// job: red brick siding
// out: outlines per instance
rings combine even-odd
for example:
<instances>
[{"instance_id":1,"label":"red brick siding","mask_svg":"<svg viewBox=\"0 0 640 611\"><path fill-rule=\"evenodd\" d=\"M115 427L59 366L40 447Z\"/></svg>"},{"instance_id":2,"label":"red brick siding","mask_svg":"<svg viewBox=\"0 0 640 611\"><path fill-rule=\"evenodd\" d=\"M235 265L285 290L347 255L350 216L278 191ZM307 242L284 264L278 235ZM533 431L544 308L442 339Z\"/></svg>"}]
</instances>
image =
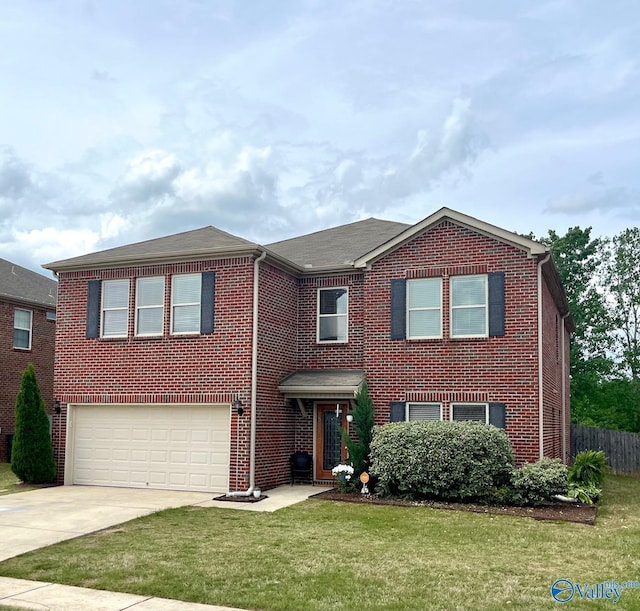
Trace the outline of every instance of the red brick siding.
<instances>
[{"instance_id":1,"label":"red brick siding","mask_svg":"<svg viewBox=\"0 0 640 611\"><path fill-rule=\"evenodd\" d=\"M33 363L42 397L48 414L53 414L53 376L56 323L46 319L46 311L53 312L53 308L48 309L0 301L0 349L3 355L0 376L0 462L9 462L10 458L7 454L7 434L14 434L15 416L15 403L24 371L29 363ZM16 308L32 311L32 344L30 350L13 349L14 312Z\"/></svg>"},{"instance_id":2,"label":"red brick siding","mask_svg":"<svg viewBox=\"0 0 640 611\"><path fill-rule=\"evenodd\" d=\"M251 258L241 258L166 265L133 267L93 272L60 273L58 331L56 339L55 395L66 407L67 403L172 403L227 402L238 396L248 408L250 399L251 343L253 262ZM214 333L209 335L173 336L169 335L171 274L204 272L210 270L216 271ZM86 339L87 282L92 279L110 280L116 278L131 278L129 322L129 336L124 339ZM135 277L165 275L165 323L163 338L134 338ZM66 426L65 418L60 418L57 422L54 440L59 480L63 479ZM240 439L249 438L248 418L243 416L240 423ZM236 486L235 455L232 446L230 487ZM236 439L236 415L232 420L232 439ZM246 456L241 454L241 464L247 463ZM246 444L241 441L240 448L247 448Z\"/></svg>"},{"instance_id":3,"label":"red brick siding","mask_svg":"<svg viewBox=\"0 0 640 611\"><path fill-rule=\"evenodd\" d=\"M289 482L289 455L295 451L294 427L295 415L299 408L288 403L278 389L278 383L294 370L297 350L297 327L298 293L296 282L292 276L270 265L261 264L259 277L260 289L258 339L259 344L258 357L256 485L265 489Z\"/></svg>"},{"instance_id":4,"label":"red brick siding","mask_svg":"<svg viewBox=\"0 0 640 611\"><path fill-rule=\"evenodd\" d=\"M562 348L562 324L561 315L545 282L543 282L543 405L544 455L553 458L568 459L563 455L562 430L563 407L562 402L563 395ZM565 381L565 420L569 414L569 403L567 396L568 377ZM568 365L568 337L565 331L565 358ZM568 438L569 428L565 423L565 450L568 451Z\"/></svg>"},{"instance_id":5,"label":"red brick siding","mask_svg":"<svg viewBox=\"0 0 640 611\"><path fill-rule=\"evenodd\" d=\"M514 447L518 463L537 460L539 456L539 432L537 262L519 249L447 222L443 222L375 263L361 276L354 275L350 284L350 304L349 339L354 338L354 346L330 345L320 346L315 343L316 303L317 286L346 286L345 277L304 279L301 283L299 368L326 367L364 368L376 410L376 420L380 425L388 421L390 401L440 402L443 406L443 418L450 419L451 402L501 402L506 404L506 431ZM449 277L456 275L495 272L505 272L505 336L477 339L449 339ZM392 279L443 276L443 340L390 340L390 285ZM560 421L552 401L545 400L545 409L555 410L555 420L545 417L545 453L554 456L561 446ZM296 419L296 447L309 450L313 447L313 421L309 415ZM555 320L556 308L545 285L544 342L555 341L555 330L549 319ZM546 358L545 380L552 379L555 386L562 383L559 364ZM545 386L545 397L554 390ZM566 351L568 359L568 334Z\"/></svg>"},{"instance_id":6,"label":"red brick siding","mask_svg":"<svg viewBox=\"0 0 640 611\"><path fill-rule=\"evenodd\" d=\"M362 292L363 282L363 274L358 273L323 277L312 277L299 280L299 328L298 368L303 369L328 368L348 368L361 367L362 363L363 348L365 341L364 335L363 314L365 305ZM348 343L317 343L317 319L318 289L329 287L348 287Z\"/></svg>"},{"instance_id":7,"label":"red brick siding","mask_svg":"<svg viewBox=\"0 0 640 611\"><path fill-rule=\"evenodd\" d=\"M452 401L501 402L506 404L506 431L513 445L519 462L538 459L537 305L537 264L519 249L447 222L443 222L375 263L365 277L363 298L368 308L364 331L367 340L364 352L364 364L379 423L388 422L390 401L437 401L443 403L443 417L448 420ZM505 336L479 339L449 339L449 276L487 272L505 272ZM443 339L390 341L390 283L392 279L423 276L443 276Z\"/></svg>"}]
</instances>

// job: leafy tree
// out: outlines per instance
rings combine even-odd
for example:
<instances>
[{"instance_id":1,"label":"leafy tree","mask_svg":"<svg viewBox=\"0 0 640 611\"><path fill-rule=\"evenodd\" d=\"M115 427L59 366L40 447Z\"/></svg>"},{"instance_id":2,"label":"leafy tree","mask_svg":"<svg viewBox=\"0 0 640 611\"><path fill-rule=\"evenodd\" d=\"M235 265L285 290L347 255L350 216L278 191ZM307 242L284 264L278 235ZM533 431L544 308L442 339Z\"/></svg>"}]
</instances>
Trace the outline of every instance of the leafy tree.
<instances>
[{"instance_id":1,"label":"leafy tree","mask_svg":"<svg viewBox=\"0 0 640 611\"><path fill-rule=\"evenodd\" d=\"M347 431L343 431L343 440L348 450L350 459L354 468L354 475L357 479L361 473L369 470L370 460L370 447L374 422L374 406L369 394L367 383L365 381L355 397L355 407L353 411L353 424L357 439L355 440L350 437Z\"/></svg>"},{"instance_id":2,"label":"leafy tree","mask_svg":"<svg viewBox=\"0 0 640 611\"><path fill-rule=\"evenodd\" d=\"M609 317L613 331L612 336L614 342L613 346L621 374L630 381L631 390L633 430L640 431L640 265L640 228L631 228L623 231L612 239L603 271L603 283L607 287L608 297Z\"/></svg>"},{"instance_id":3,"label":"leafy tree","mask_svg":"<svg viewBox=\"0 0 640 611\"><path fill-rule=\"evenodd\" d=\"M45 407L37 381L33 365L29 363L23 375L19 392L16 399L15 424L15 431L12 449L11 464L11 469L22 481L30 483L47 483L55 481L56 469L49 430L49 422L45 411Z\"/></svg>"},{"instance_id":4,"label":"leafy tree","mask_svg":"<svg viewBox=\"0 0 640 611\"><path fill-rule=\"evenodd\" d=\"M610 349L611 344L610 327L604 296L597 282L602 264L606 242L599 238L591 239L591 228L571 227L563 237L551 229L541 241L551 248L557 268L565 290L576 329L571 337L570 348L570 355L572 386L571 390L573 398L579 399L589 393L593 385L611 373L612 365Z\"/></svg>"}]
</instances>

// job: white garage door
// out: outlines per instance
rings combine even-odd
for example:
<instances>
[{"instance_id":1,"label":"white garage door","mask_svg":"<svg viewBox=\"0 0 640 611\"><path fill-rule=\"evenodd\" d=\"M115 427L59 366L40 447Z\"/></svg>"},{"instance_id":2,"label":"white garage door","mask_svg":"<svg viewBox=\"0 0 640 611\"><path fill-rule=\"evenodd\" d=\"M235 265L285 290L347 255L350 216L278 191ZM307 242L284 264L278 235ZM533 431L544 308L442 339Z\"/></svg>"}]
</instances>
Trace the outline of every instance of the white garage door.
<instances>
[{"instance_id":1,"label":"white garage door","mask_svg":"<svg viewBox=\"0 0 640 611\"><path fill-rule=\"evenodd\" d=\"M230 417L228 405L187 406L95 405L79 405L73 411L72 433L73 443L73 484L216 492L228 491Z\"/></svg>"}]
</instances>

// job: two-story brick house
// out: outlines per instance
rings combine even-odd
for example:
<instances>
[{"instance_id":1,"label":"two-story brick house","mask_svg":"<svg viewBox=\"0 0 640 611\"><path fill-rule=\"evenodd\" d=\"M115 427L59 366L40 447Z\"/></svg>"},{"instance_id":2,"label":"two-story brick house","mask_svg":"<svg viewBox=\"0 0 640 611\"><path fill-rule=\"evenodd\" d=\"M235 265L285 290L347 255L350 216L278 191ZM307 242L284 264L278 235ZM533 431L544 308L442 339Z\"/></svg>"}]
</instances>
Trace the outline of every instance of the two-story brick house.
<instances>
[{"instance_id":1,"label":"two-story brick house","mask_svg":"<svg viewBox=\"0 0 640 611\"><path fill-rule=\"evenodd\" d=\"M0 462L9 462L11 441L14 433L15 403L24 371L29 363L33 363L41 392L49 417L53 416L53 380L57 283L52 279L0 258L0 350L2 357L2 366L0 370Z\"/></svg>"},{"instance_id":2,"label":"two-story brick house","mask_svg":"<svg viewBox=\"0 0 640 611\"><path fill-rule=\"evenodd\" d=\"M537 460L542 455L567 459L569 426L568 338L573 324L555 265L547 247L445 207L415 225L370 219L263 246L210 227L48 264L59 276L59 297L55 394L63 412L54 422L59 477L68 483L246 492L256 486L266 489L289 481L289 456L302 449L313 455L315 480L328 479L331 467L341 459L340 433L355 392L366 378L375 407L377 424L403 419L478 420L505 428L520 462Z\"/></svg>"}]
</instances>

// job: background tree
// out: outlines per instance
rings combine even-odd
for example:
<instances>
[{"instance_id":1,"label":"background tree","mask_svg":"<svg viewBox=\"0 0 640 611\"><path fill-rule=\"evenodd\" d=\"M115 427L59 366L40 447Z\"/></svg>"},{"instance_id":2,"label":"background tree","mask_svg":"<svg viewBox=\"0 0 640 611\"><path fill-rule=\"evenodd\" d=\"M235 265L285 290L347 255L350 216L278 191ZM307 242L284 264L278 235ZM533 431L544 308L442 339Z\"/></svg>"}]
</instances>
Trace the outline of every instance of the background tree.
<instances>
[{"instance_id":1,"label":"background tree","mask_svg":"<svg viewBox=\"0 0 640 611\"><path fill-rule=\"evenodd\" d=\"M47 483L55 481L56 467L54 460L49 428L49 422L45 411L45 407L37 381L33 365L29 363L23 375L19 392L16 399L15 428L11 460L11 469L20 480L30 483Z\"/></svg>"},{"instance_id":2,"label":"background tree","mask_svg":"<svg viewBox=\"0 0 640 611\"><path fill-rule=\"evenodd\" d=\"M369 470L370 460L370 447L372 436L372 431L374 424L374 407L369 394L367 383L365 381L356 395L355 400L355 406L353 412L353 426L357 439L352 439L347 431L343 431L343 440L347 448L354 470L354 475L357 479L361 473Z\"/></svg>"},{"instance_id":3,"label":"background tree","mask_svg":"<svg viewBox=\"0 0 640 611\"><path fill-rule=\"evenodd\" d=\"M628 380L630 385L630 415L634 431L640 431L640 229L631 227L612 238L603 267L603 282L608 294L607 301L615 359L618 366L618 378Z\"/></svg>"},{"instance_id":4,"label":"background tree","mask_svg":"<svg viewBox=\"0 0 640 611\"><path fill-rule=\"evenodd\" d=\"M605 251L606 241L599 238L591 239L591 227L584 229L571 226L563 237L551 229L540 241L551 248L557 268L565 290L576 329L570 339L570 361L572 418L589 419L591 413L599 410L600 406L594 403L601 385L610 375L614 364L612 360L610 326L604 294L598 281Z\"/></svg>"}]
</instances>

